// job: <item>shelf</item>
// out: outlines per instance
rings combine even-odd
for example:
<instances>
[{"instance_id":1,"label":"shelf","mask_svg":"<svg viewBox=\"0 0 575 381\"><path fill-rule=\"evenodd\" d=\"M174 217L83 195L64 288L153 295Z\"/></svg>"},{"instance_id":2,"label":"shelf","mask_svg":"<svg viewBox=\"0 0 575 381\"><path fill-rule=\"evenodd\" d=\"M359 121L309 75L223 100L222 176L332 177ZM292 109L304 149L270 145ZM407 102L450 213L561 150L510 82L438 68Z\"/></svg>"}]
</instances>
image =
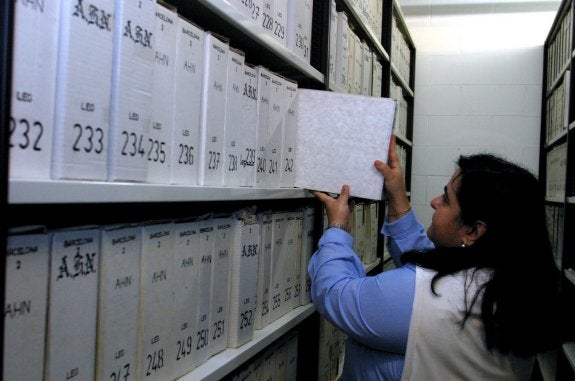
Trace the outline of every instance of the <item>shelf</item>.
<instances>
[{"instance_id":1,"label":"shelf","mask_svg":"<svg viewBox=\"0 0 575 381\"><path fill-rule=\"evenodd\" d=\"M366 273L368 273L375 268L381 263L381 258L378 258L377 260L370 264L364 264L364 266Z\"/></svg>"},{"instance_id":2,"label":"shelf","mask_svg":"<svg viewBox=\"0 0 575 381\"><path fill-rule=\"evenodd\" d=\"M413 40L409 32L409 29L405 20L407 20L406 19L401 8L401 6L398 0L393 0L392 2L392 6L399 16L399 19L403 25L404 33L405 35L408 39L410 44L413 46L415 45Z\"/></svg>"},{"instance_id":3,"label":"shelf","mask_svg":"<svg viewBox=\"0 0 575 381\"><path fill-rule=\"evenodd\" d=\"M573 370L575 371L575 342L567 342L562 345L562 347L563 351Z\"/></svg>"},{"instance_id":4,"label":"shelf","mask_svg":"<svg viewBox=\"0 0 575 381\"><path fill-rule=\"evenodd\" d=\"M370 45L374 47L379 53L382 57L383 56L389 63L390 59L388 52L384 49L380 40L375 33L369 26L365 24L365 19L362 15L362 11L350 0L341 0L341 3L346 7L348 16L352 16L358 24L360 24L364 33L370 41Z\"/></svg>"},{"instance_id":5,"label":"shelf","mask_svg":"<svg viewBox=\"0 0 575 381\"><path fill-rule=\"evenodd\" d=\"M565 277L574 285L575 285L575 270L573 269L565 269L564 272Z\"/></svg>"},{"instance_id":6,"label":"shelf","mask_svg":"<svg viewBox=\"0 0 575 381\"><path fill-rule=\"evenodd\" d=\"M410 87L409 85L401 75L399 71L395 66L394 63L390 63L391 69L391 70L394 75L399 81L404 90L408 93L409 96L414 97L414 95L413 91Z\"/></svg>"},{"instance_id":7,"label":"shelf","mask_svg":"<svg viewBox=\"0 0 575 381\"><path fill-rule=\"evenodd\" d=\"M566 198L566 202L569 204L575 204L575 197L571 196Z\"/></svg>"},{"instance_id":8,"label":"shelf","mask_svg":"<svg viewBox=\"0 0 575 381\"><path fill-rule=\"evenodd\" d=\"M291 66L307 77L322 83L326 81L323 74L282 44L234 7L226 0L198 0L197 2L207 8L212 14L217 16L245 35L248 38L267 49L283 63ZM190 4L182 3L180 7L193 6ZM231 38L232 34L224 37ZM233 35L236 39L236 32Z\"/></svg>"},{"instance_id":9,"label":"shelf","mask_svg":"<svg viewBox=\"0 0 575 381\"><path fill-rule=\"evenodd\" d=\"M557 142L567 135L567 130L564 130L562 131L547 142L545 144L545 149L547 149L551 147ZM571 128L571 125L568 127Z\"/></svg>"},{"instance_id":10,"label":"shelf","mask_svg":"<svg viewBox=\"0 0 575 381\"><path fill-rule=\"evenodd\" d=\"M396 139L400 140L400 142L408 146L412 146L412 142L405 137L405 136L397 134L394 131L394 135L396 136Z\"/></svg>"},{"instance_id":11,"label":"shelf","mask_svg":"<svg viewBox=\"0 0 575 381\"><path fill-rule=\"evenodd\" d=\"M263 329L254 331L254 336L252 340L238 348L229 348L220 353L213 356L207 361L199 366L189 373L176 380L181 381L200 381L219 380L244 363L297 325L316 311L312 304L307 305L299 307L291 311L277 320L271 323Z\"/></svg>"},{"instance_id":12,"label":"shelf","mask_svg":"<svg viewBox=\"0 0 575 381\"><path fill-rule=\"evenodd\" d=\"M313 198L312 194L307 190L299 188L287 188L269 189L246 187L210 187L164 184L150 184L59 180L49 181L9 180L8 204L78 203L157 202L177 202L247 200Z\"/></svg>"}]
</instances>

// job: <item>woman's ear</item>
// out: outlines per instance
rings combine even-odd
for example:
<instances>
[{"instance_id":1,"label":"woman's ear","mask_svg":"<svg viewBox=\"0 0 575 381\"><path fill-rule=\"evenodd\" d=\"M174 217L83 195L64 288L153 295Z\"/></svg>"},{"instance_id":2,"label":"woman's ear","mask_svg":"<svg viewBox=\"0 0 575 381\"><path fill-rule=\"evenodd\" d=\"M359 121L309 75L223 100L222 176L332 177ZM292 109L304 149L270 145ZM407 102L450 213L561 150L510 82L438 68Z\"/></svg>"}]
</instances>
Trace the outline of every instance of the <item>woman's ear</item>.
<instances>
[{"instance_id":1,"label":"woman's ear","mask_svg":"<svg viewBox=\"0 0 575 381\"><path fill-rule=\"evenodd\" d=\"M470 227L469 227L467 232L463 238L463 243L467 246L471 246L480 238L486 233L487 227L486 223L482 221L477 221Z\"/></svg>"}]
</instances>

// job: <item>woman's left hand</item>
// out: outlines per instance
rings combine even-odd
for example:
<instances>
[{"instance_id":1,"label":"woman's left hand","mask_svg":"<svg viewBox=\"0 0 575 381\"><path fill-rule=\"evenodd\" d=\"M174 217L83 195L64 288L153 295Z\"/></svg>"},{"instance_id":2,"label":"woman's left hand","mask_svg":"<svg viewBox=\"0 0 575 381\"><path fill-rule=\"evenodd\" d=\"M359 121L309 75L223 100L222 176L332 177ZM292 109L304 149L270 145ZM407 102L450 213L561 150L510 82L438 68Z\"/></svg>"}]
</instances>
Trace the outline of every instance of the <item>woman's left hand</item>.
<instances>
[{"instance_id":1,"label":"woman's left hand","mask_svg":"<svg viewBox=\"0 0 575 381\"><path fill-rule=\"evenodd\" d=\"M351 210L348 203L349 201L350 190L349 185L345 184L342 187L340 195L336 198L334 198L325 193L317 191L312 191L312 194L324 204L326 208L329 226L336 225L341 225L346 227L349 232L351 228L350 222Z\"/></svg>"}]
</instances>

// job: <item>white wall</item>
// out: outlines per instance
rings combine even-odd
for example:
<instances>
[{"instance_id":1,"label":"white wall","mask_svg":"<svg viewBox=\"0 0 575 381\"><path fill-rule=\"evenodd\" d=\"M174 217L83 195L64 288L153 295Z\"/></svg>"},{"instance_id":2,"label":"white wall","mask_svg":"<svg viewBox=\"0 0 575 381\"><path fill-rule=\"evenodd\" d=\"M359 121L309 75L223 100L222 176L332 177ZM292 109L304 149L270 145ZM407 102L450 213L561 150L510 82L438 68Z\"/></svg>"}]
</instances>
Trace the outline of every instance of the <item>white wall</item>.
<instances>
[{"instance_id":1,"label":"white wall","mask_svg":"<svg viewBox=\"0 0 575 381\"><path fill-rule=\"evenodd\" d=\"M493 152L523 165L537 174L538 170L543 60L543 44L559 5L558 1L519 2L490 0L463 4L460 0L399 0L417 50L414 119L412 190L412 204L422 223L427 226L430 222L433 211L428 203L441 192L455 169L455 161L459 155L480 152Z\"/></svg>"}]
</instances>

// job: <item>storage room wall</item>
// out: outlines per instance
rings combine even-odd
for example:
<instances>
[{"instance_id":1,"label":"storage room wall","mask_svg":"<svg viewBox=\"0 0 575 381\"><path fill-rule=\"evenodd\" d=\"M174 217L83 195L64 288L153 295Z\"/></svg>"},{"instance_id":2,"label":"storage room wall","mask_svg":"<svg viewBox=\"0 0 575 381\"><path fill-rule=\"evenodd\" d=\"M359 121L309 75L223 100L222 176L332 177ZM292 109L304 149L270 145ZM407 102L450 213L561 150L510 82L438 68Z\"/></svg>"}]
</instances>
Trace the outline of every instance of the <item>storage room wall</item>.
<instances>
[{"instance_id":1,"label":"storage room wall","mask_svg":"<svg viewBox=\"0 0 575 381\"><path fill-rule=\"evenodd\" d=\"M493 152L525 166L537 174L538 170L543 64L543 44L560 2L553 0L526 1L470 0L399 0L417 50L415 93L412 180L412 203L423 225L429 225L433 211L428 203L441 192L456 167L455 162L459 155L477 152Z\"/></svg>"}]
</instances>

